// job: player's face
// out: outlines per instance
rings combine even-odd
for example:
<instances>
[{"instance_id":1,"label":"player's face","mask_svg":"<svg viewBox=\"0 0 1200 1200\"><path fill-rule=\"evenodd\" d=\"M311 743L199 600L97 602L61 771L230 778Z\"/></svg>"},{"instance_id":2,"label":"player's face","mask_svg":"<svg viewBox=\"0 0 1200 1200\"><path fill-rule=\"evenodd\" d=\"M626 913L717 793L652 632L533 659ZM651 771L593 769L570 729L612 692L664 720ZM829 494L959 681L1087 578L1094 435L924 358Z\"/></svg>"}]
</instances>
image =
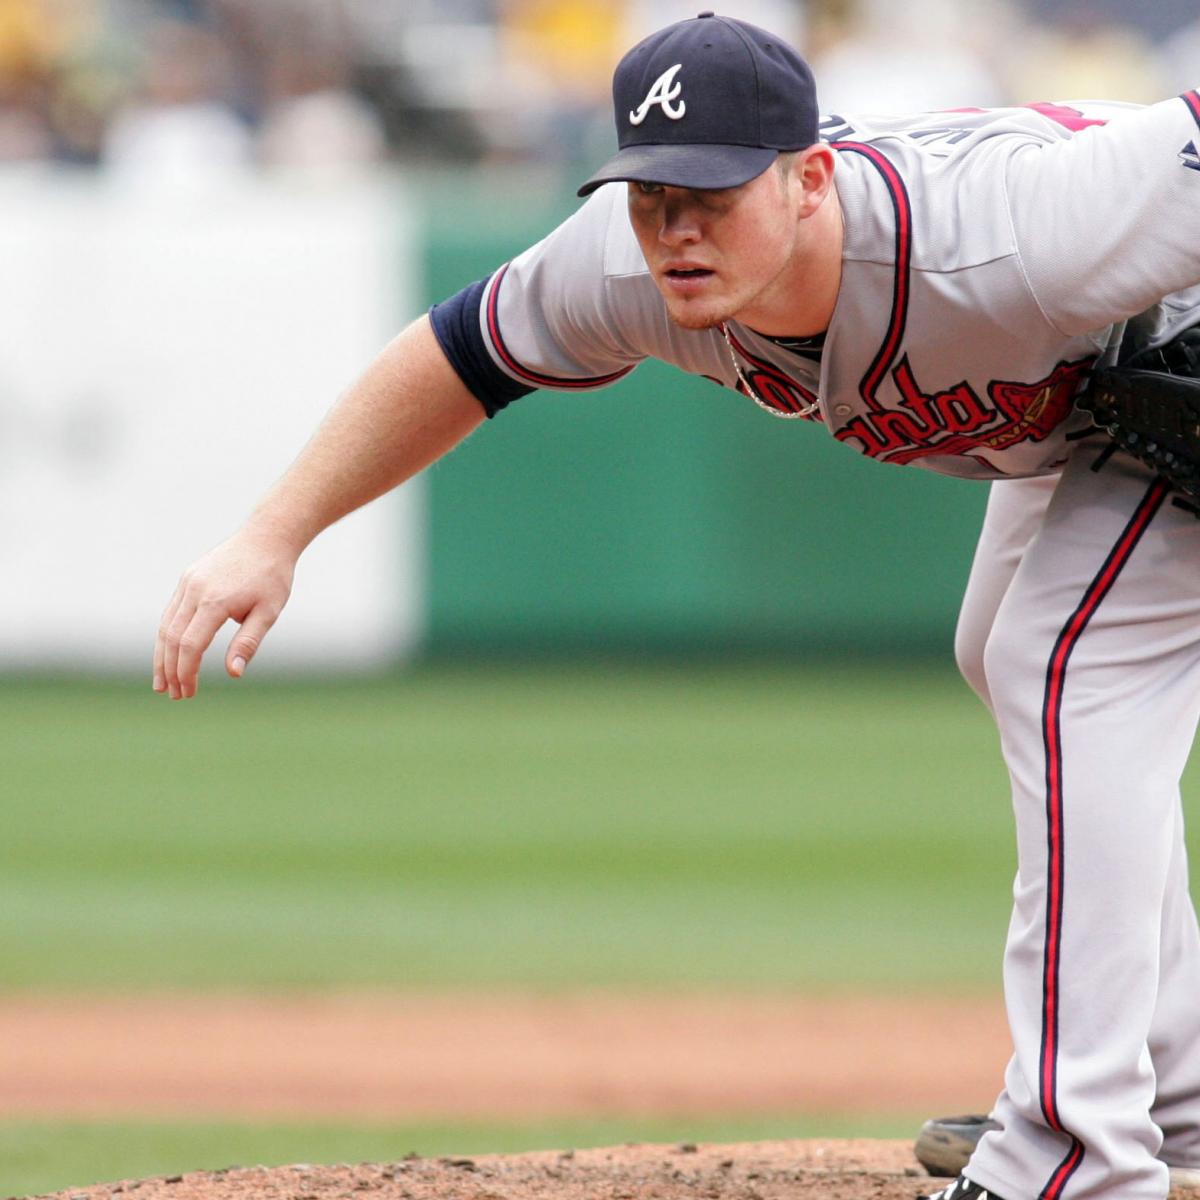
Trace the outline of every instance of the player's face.
<instances>
[{"instance_id":1,"label":"player's face","mask_svg":"<svg viewBox=\"0 0 1200 1200\"><path fill-rule=\"evenodd\" d=\"M629 183L628 200L631 223L654 280L665 300L670 317L683 328L707 329L735 316L763 332L775 332L771 327L788 321L783 311L796 306L793 284L802 273L807 243L803 219L815 209L802 169L784 172L773 166L739 187L719 190L688 189L656 184Z\"/></svg>"}]
</instances>

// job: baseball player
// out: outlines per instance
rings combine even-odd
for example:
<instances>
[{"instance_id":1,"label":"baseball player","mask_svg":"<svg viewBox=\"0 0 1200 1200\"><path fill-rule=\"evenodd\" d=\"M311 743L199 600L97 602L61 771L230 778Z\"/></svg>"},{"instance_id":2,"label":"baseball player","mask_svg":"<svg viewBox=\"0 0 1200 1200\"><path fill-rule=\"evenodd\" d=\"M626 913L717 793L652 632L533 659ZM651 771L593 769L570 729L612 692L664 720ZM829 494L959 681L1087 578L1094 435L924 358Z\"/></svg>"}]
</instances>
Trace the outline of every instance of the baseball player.
<instances>
[{"instance_id":1,"label":"baseball player","mask_svg":"<svg viewBox=\"0 0 1200 1200\"><path fill-rule=\"evenodd\" d=\"M386 348L239 532L185 573L162 619L153 686L177 699L194 695L201 657L227 618L240 623L225 662L239 677L287 600L297 555L325 526L415 473L531 389L600 389L652 356L730 388L777 416L819 423L848 448L884 462L995 482L958 629L957 654L964 675L994 714L1011 777L1019 863L1003 974L1014 1052L988 1131L943 1199L1054 1200L1064 1197L1163 1200L1170 1165L1200 1167L1200 939L1188 889L1178 783L1200 710L1200 523L1154 470L1115 446L1075 401L1090 373L1142 348L1170 344L1200 317L1200 93L1141 108L1096 103L924 114L902 119L819 114L808 66L776 36L705 12L654 34L625 55L613 78L619 152L579 189L589 200L540 243L433 309Z\"/></svg>"}]
</instances>

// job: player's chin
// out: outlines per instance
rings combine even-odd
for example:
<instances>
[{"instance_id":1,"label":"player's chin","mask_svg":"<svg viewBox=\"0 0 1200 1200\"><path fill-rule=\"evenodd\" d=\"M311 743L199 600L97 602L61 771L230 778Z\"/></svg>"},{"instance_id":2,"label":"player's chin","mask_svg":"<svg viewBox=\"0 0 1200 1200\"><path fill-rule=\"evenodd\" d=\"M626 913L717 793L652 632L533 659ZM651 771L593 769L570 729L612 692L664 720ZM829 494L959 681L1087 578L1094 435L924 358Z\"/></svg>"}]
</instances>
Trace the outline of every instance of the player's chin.
<instances>
[{"instance_id":1,"label":"player's chin","mask_svg":"<svg viewBox=\"0 0 1200 1200\"><path fill-rule=\"evenodd\" d=\"M660 279L655 281L665 304L668 315L674 324L689 330L702 330L715 327L728 318L728 305L719 297L713 294L712 277L703 284L692 284L682 289Z\"/></svg>"},{"instance_id":2,"label":"player's chin","mask_svg":"<svg viewBox=\"0 0 1200 1200\"><path fill-rule=\"evenodd\" d=\"M697 301L683 301L668 299L667 304L668 315L674 324L684 329L695 331L700 331L717 327L731 317L726 306L710 302L704 303Z\"/></svg>"}]
</instances>

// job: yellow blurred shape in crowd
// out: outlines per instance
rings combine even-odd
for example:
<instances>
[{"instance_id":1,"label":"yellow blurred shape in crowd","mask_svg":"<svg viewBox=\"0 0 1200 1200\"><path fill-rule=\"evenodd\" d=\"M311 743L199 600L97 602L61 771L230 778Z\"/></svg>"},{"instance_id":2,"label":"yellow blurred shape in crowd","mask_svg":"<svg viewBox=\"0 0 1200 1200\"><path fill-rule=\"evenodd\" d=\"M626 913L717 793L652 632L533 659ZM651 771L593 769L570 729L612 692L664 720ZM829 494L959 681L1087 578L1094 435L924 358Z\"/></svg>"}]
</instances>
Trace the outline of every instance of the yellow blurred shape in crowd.
<instances>
[{"instance_id":1,"label":"yellow blurred shape in crowd","mask_svg":"<svg viewBox=\"0 0 1200 1200\"><path fill-rule=\"evenodd\" d=\"M613 62L618 55L624 15L622 4L598 0L507 0L502 9L503 31L521 57L534 62L565 89L592 91L598 86L607 91Z\"/></svg>"},{"instance_id":2,"label":"yellow blurred shape in crowd","mask_svg":"<svg viewBox=\"0 0 1200 1200\"><path fill-rule=\"evenodd\" d=\"M0 74L7 78L23 77L41 73L54 56L56 45L49 20L38 0L0 0Z\"/></svg>"}]
</instances>

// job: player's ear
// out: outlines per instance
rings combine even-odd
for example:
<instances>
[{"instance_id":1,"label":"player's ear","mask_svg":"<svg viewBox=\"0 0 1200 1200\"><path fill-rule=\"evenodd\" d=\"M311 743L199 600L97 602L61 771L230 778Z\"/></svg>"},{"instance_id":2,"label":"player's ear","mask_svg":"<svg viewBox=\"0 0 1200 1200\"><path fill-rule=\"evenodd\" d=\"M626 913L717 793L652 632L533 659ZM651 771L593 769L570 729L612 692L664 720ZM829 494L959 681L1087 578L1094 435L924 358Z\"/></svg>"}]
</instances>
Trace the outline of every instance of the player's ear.
<instances>
[{"instance_id":1,"label":"player's ear","mask_svg":"<svg viewBox=\"0 0 1200 1200\"><path fill-rule=\"evenodd\" d=\"M796 153L791 168L791 172L802 193L802 215L806 217L820 207L832 187L835 157L828 145L819 142Z\"/></svg>"}]
</instances>

